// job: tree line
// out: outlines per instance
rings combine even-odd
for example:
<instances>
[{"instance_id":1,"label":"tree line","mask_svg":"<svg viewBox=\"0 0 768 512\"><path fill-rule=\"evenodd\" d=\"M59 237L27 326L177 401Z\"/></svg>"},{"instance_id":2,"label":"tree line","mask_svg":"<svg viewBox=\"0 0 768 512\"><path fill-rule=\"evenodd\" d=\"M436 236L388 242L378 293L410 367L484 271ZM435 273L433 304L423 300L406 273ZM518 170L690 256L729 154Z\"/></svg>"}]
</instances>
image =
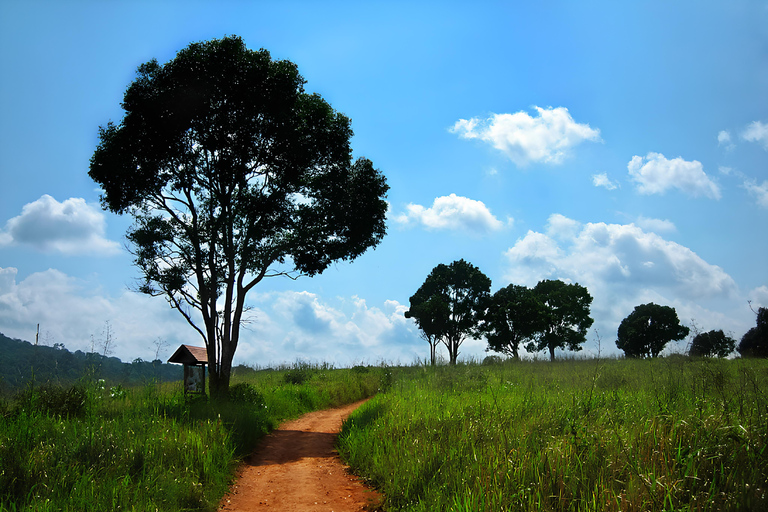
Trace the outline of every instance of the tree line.
<instances>
[{"instance_id":1,"label":"tree line","mask_svg":"<svg viewBox=\"0 0 768 512\"><path fill-rule=\"evenodd\" d=\"M518 359L521 347L530 353L548 351L551 360L555 360L555 349L581 351L587 332L594 322L590 315L592 297L584 286L559 280L542 280L532 288L511 284L491 294L491 280L475 266L462 259L448 265L440 264L433 268L423 283L410 299L410 307L405 313L406 318L412 318L420 330L421 337L429 343L431 364L436 364L436 348L442 343L448 350L450 364L456 364L461 344L467 339L485 337L488 349ZM684 339L691 333L690 328L681 324L674 307L649 303L636 306L618 327L616 345L628 357L657 357L669 342ZM738 348L734 339L720 330L696 333L690 345L689 355L726 357L736 348L742 356L768 357L768 310L761 308L757 312L757 326L744 335Z\"/></svg>"},{"instance_id":2,"label":"tree line","mask_svg":"<svg viewBox=\"0 0 768 512\"><path fill-rule=\"evenodd\" d=\"M0 367L0 393L14 393L31 384L47 384L70 385L78 382L85 378L103 379L109 384L120 384L124 386L141 385L151 381L161 382L176 381L182 379L182 366L173 364L167 364L158 359L147 361L137 358L130 363L124 363L120 359L95 352L84 352L80 350L71 352L60 343L55 343L54 346L35 345L27 341L10 338L0 333L0 351L3 355L3 363Z\"/></svg>"}]
</instances>

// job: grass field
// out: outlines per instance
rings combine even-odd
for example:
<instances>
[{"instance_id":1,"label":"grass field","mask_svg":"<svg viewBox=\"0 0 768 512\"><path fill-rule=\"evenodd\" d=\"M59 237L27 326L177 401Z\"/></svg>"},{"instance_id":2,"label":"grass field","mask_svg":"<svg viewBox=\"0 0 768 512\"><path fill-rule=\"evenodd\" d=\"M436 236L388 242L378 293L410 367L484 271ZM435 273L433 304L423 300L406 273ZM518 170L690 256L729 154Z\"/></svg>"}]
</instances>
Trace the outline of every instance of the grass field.
<instances>
[{"instance_id":1,"label":"grass field","mask_svg":"<svg viewBox=\"0 0 768 512\"><path fill-rule=\"evenodd\" d=\"M153 511L214 510L231 482L234 466L242 455L248 454L263 435L282 421L309 411L347 403L372 395L390 381L387 369L372 368L336 369L303 366L284 371L261 371L234 378L231 403L188 403L181 392L181 384L125 389L87 380L74 387L38 386L0 404L0 511Z\"/></svg>"},{"instance_id":2,"label":"grass field","mask_svg":"<svg viewBox=\"0 0 768 512\"><path fill-rule=\"evenodd\" d=\"M385 493L387 510L429 511L452 510L564 510L575 511L622 510L768 510L768 360L694 360L676 357L656 360L581 360L425 367L331 369L327 367L298 367L283 371L261 371L235 377L230 403L190 403L184 400L179 384L127 389L87 381L70 388L38 386L0 404L0 510L62 511L162 510L214 510L231 481L234 466L265 433L287 418L378 394L348 419L338 443L345 460Z\"/></svg>"},{"instance_id":3,"label":"grass field","mask_svg":"<svg viewBox=\"0 0 768 512\"><path fill-rule=\"evenodd\" d=\"M527 511L768 510L768 363L763 360L693 360L680 356L656 360L577 360L553 362L511 362L498 365L400 369L394 385L355 412L345 424L339 442L340 451L355 470L384 492L388 510L427 511L490 511L513 510Z\"/></svg>"}]
</instances>

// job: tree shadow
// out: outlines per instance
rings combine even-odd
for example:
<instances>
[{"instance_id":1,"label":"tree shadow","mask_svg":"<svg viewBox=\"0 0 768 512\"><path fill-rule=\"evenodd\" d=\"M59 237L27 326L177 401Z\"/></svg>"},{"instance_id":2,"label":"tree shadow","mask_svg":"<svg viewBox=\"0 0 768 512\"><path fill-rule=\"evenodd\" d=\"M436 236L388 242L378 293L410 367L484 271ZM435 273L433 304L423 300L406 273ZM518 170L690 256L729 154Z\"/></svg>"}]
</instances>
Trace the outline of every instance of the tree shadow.
<instances>
[{"instance_id":1,"label":"tree shadow","mask_svg":"<svg viewBox=\"0 0 768 512\"><path fill-rule=\"evenodd\" d=\"M337 434L332 433L316 432L308 432L297 430L276 430L267 436L262 442L257 449L246 462L253 466L262 466L295 462L307 458L321 458L332 457L337 455L334 445Z\"/></svg>"}]
</instances>

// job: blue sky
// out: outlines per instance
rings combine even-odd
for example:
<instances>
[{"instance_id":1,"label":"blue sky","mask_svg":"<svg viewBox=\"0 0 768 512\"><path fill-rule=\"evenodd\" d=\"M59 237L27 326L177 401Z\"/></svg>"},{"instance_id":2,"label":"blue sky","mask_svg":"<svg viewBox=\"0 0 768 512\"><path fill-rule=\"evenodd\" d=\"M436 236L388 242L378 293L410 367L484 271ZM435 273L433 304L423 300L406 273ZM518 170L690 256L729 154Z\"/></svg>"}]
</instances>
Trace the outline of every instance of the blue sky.
<instances>
[{"instance_id":1,"label":"blue sky","mask_svg":"<svg viewBox=\"0 0 768 512\"><path fill-rule=\"evenodd\" d=\"M100 125L121 120L120 100L140 64L154 58L165 63L188 43L235 34L252 49L267 48L274 58L293 60L307 81L306 90L320 94L352 119L354 155L370 157L390 183L388 233L381 245L352 263L337 264L317 278L264 281L248 297L253 312L234 362L259 365L304 359L345 364L382 361L409 363L430 353L412 323L403 317L409 299L435 265L465 258L491 277L494 291L511 283L532 286L544 278L579 282L592 293L594 326L584 352L614 353L617 324L637 305L651 301L675 307L683 323L705 330L722 328L739 339L755 322L748 304L768 307L768 3L753 1L705 2L479 2L471 6L456 2L49 2L4 0L0 10L0 332L31 341L40 322L41 341L88 351L109 322L115 336L114 355L126 360L154 358L158 337L172 347L201 340L165 302L129 291L138 275L123 244L130 220L101 211L98 189L86 174ZM461 357L484 357L483 339L463 344Z\"/></svg>"}]
</instances>

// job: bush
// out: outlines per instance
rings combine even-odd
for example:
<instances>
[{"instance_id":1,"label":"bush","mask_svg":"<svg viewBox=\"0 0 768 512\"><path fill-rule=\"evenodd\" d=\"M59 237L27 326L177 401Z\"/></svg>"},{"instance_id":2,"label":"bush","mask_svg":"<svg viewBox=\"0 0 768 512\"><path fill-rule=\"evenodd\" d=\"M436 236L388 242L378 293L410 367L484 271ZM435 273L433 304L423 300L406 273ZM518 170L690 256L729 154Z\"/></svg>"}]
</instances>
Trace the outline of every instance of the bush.
<instances>
[{"instance_id":1,"label":"bush","mask_svg":"<svg viewBox=\"0 0 768 512\"><path fill-rule=\"evenodd\" d=\"M53 384L45 384L38 387L31 386L16 396L14 401L18 409L31 411L38 411L42 413L68 418L73 417L80 417L86 412L87 398L87 393L84 387L76 385L67 388Z\"/></svg>"},{"instance_id":2,"label":"bush","mask_svg":"<svg viewBox=\"0 0 768 512\"><path fill-rule=\"evenodd\" d=\"M298 367L287 371L284 375L284 380L286 383L299 385L302 384L310 379L312 375L310 368L304 367Z\"/></svg>"},{"instance_id":3,"label":"bush","mask_svg":"<svg viewBox=\"0 0 768 512\"><path fill-rule=\"evenodd\" d=\"M229 396L231 402L246 404L259 408L265 407L265 402L264 397L261 393L257 391L255 387L246 383L238 383L230 387Z\"/></svg>"}]
</instances>

